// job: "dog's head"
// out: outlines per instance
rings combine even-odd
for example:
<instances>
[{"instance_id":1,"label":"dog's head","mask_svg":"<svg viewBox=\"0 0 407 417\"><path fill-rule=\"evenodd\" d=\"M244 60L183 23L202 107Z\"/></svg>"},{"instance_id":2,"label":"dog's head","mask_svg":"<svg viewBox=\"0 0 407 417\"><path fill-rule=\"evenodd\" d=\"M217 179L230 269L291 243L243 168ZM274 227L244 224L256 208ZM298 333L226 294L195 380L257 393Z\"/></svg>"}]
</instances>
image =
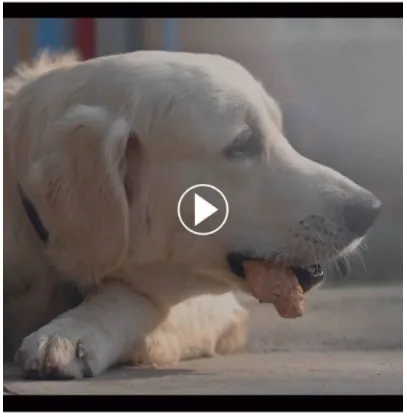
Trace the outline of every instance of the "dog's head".
<instances>
[{"instance_id":1,"label":"dog's head","mask_svg":"<svg viewBox=\"0 0 407 417\"><path fill-rule=\"evenodd\" d=\"M299 274L320 277L320 265L356 247L376 218L381 204L377 198L337 172L301 156L290 145L282 130L282 116L276 103L244 68L232 61L216 56L184 54L162 54L133 67L137 74L126 82L111 82L115 91L110 98L98 96L100 107L73 105L50 127L35 151L36 157L30 168L25 185L49 233L48 252L58 267L70 274L90 274L96 276L111 274L124 265L127 271L136 265L162 262L199 270L230 281L242 274L241 262L248 258L266 259L295 267ZM184 229L177 216L177 202L185 190L196 184L210 184L222 190L229 203L229 217L223 228L209 236L196 236ZM129 67L116 77L126 77ZM184 215L192 215L192 204ZM88 94L96 94L90 88Z\"/></svg>"}]
</instances>

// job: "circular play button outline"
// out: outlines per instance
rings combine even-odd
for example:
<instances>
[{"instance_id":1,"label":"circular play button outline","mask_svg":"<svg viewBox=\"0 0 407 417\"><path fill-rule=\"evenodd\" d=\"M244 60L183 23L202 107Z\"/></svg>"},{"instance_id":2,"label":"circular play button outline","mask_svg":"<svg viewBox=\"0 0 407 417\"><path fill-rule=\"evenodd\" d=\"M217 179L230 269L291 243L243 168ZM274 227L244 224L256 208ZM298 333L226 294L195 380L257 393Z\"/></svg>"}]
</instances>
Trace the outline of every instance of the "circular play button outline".
<instances>
[{"instance_id":1,"label":"circular play button outline","mask_svg":"<svg viewBox=\"0 0 407 417\"><path fill-rule=\"evenodd\" d=\"M227 221L229 214L229 205L224 193L214 186L209 184L197 184L192 186L185 190L179 199L177 206L177 214L180 221L184 228L193 234L203 236L211 235L215 233L221 229ZM222 198L225 204L225 216L222 222L218 227L211 231L207 232L199 232L195 231L186 225L182 218L181 211L181 205L184 198L189 192L195 189L201 187L206 187L211 189L217 192Z\"/></svg>"}]
</instances>

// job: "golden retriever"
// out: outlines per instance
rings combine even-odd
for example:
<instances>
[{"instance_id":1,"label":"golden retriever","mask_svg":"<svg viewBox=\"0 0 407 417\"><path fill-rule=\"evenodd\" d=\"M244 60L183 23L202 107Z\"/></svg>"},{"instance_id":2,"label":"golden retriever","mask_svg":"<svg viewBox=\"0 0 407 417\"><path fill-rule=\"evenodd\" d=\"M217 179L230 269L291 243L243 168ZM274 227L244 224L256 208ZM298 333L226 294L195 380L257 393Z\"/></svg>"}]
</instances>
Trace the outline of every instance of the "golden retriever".
<instances>
[{"instance_id":1,"label":"golden retriever","mask_svg":"<svg viewBox=\"0 0 407 417\"><path fill-rule=\"evenodd\" d=\"M217 55L145 51L81 61L73 55L42 56L31 65L21 65L4 83L4 298L5 350L14 355L26 376L45 378L77 378L95 376L114 365L124 362L163 366L185 359L234 352L244 346L247 312L235 299L234 291L249 291L242 272L242 260L256 258L295 267L302 279L312 279L314 267L356 248L374 221L381 205L377 198L337 172L299 155L284 137L280 108L251 74L238 63ZM224 228L209 236L195 236L183 228L177 216L177 201L187 188L204 182L221 189L229 201L230 213Z\"/></svg>"}]
</instances>

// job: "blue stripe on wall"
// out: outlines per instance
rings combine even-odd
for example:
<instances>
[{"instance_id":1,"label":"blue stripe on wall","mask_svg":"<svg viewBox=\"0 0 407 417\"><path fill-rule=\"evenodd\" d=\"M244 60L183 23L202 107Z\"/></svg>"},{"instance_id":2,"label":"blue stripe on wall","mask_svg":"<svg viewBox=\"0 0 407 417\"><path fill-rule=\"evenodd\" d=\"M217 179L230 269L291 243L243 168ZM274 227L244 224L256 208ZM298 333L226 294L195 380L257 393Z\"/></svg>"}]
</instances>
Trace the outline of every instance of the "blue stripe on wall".
<instances>
[{"instance_id":1,"label":"blue stripe on wall","mask_svg":"<svg viewBox=\"0 0 407 417\"><path fill-rule=\"evenodd\" d=\"M165 19L164 18L163 27L164 49L167 50L179 50L180 45L179 44L179 20L174 18L169 18Z\"/></svg>"},{"instance_id":2,"label":"blue stripe on wall","mask_svg":"<svg viewBox=\"0 0 407 417\"><path fill-rule=\"evenodd\" d=\"M40 18L36 20L36 41L35 45L37 50L45 49L52 50L62 50L64 46L64 39L65 35L64 26L64 19L58 18Z\"/></svg>"}]
</instances>

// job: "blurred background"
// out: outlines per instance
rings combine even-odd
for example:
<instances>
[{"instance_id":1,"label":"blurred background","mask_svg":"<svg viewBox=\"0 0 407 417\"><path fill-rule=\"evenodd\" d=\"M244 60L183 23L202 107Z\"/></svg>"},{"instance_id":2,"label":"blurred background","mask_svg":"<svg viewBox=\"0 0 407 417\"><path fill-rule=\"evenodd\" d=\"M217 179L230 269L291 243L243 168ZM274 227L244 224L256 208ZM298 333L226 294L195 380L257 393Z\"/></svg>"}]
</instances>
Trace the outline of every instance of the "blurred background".
<instances>
[{"instance_id":1,"label":"blurred background","mask_svg":"<svg viewBox=\"0 0 407 417\"><path fill-rule=\"evenodd\" d=\"M327 273L330 284L339 285L366 282L401 282L402 278L402 19L222 19L159 19L115 18L85 19L4 19L3 48L4 76L8 75L15 64L22 60L29 60L44 48L59 51L75 49L86 59L97 56L146 49L159 49L217 53L235 59L251 71L280 103L284 113L284 124L287 138L299 152L324 164L329 165L375 193L383 202L382 214L367 239L368 250L364 250L347 264L342 263Z\"/></svg>"}]
</instances>

